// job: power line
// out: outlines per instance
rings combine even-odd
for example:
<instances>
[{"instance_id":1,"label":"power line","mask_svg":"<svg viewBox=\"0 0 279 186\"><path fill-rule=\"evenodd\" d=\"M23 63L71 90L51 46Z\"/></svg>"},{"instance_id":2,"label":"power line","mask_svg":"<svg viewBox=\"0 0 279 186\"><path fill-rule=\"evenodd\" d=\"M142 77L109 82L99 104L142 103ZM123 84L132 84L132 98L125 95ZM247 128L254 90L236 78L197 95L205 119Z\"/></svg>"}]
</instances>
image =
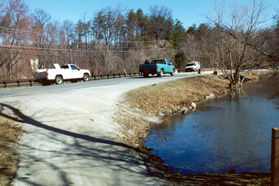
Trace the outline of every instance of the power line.
<instances>
[{"instance_id":1,"label":"power line","mask_svg":"<svg viewBox=\"0 0 279 186\"><path fill-rule=\"evenodd\" d=\"M92 53L123 53L127 53L133 51L144 52L153 51L151 50L119 50L115 51L105 50L98 50L94 51L84 50L80 50L66 49L48 48L32 47L24 46L6 45L0 45L0 48L13 49L22 49L39 50L43 50L43 52L53 51L70 52L75 52ZM157 49L152 49L155 50L170 50L167 48L155 48Z\"/></svg>"}]
</instances>

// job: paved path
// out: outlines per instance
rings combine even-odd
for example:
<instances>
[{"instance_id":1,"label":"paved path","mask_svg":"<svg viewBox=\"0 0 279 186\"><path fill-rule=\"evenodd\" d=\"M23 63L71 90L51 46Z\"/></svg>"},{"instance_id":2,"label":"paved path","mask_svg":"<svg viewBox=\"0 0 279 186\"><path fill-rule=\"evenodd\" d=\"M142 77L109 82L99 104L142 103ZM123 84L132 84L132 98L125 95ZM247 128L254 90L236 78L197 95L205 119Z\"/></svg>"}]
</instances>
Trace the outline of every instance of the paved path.
<instances>
[{"instance_id":1,"label":"paved path","mask_svg":"<svg viewBox=\"0 0 279 186\"><path fill-rule=\"evenodd\" d=\"M16 180L14 185L129 185L160 185L165 183L165 181L147 174L147 170L144 163L138 155L135 149L124 144L117 142L115 135L119 124L113 122L112 116L116 108L115 104L126 91L151 84L188 77L195 76L196 73L179 74L175 77L151 78L126 78L107 80L93 81L85 83L66 84L59 86L38 87L3 91L0 91L0 114L10 118L20 123L23 128L24 132L18 144L18 151L21 158Z\"/></svg>"}]
</instances>

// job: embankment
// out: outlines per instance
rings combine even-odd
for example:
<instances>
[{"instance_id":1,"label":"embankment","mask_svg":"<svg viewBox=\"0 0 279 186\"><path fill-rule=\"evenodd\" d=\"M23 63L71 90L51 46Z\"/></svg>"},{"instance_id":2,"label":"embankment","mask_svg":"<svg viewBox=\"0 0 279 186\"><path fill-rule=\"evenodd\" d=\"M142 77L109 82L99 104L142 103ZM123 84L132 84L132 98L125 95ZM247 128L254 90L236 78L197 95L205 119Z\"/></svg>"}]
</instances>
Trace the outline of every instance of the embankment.
<instances>
[{"instance_id":1,"label":"embankment","mask_svg":"<svg viewBox=\"0 0 279 186\"><path fill-rule=\"evenodd\" d=\"M186 114L195 110L195 105L210 98L216 98L225 95L228 91L227 87L229 81L219 76L210 75L212 76L202 76L191 78L183 79L157 84L155 84L130 91L125 94L118 106L119 108L115 118L121 126L121 141L137 147L142 146L144 141L148 134L149 130L153 125L158 124L166 117L178 112L183 112Z\"/></svg>"},{"instance_id":2,"label":"embankment","mask_svg":"<svg viewBox=\"0 0 279 186\"><path fill-rule=\"evenodd\" d=\"M269 175L265 174L215 174L193 175L183 175L179 173L176 173L168 169L160 158L150 154L148 149L143 145L146 139L152 126L160 124L166 116L167 117L178 112L183 112L186 114L193 112L199 105L199 103L223 97L231 91L228 88L229 81L221 76L206 76L177 80L159 84L155 84L130 91L125 94L118 105L118 112L115 113L114 118L120 125L119 137L121 141L130 145L144 149L144 153L141 154L148 167L149 173L166 179L173 183L194 184L220 185L227 184L269 184ZM251 72L246 74L251 79L253 83L263 79L265 72Z\"/></svg>"}]
</instances>

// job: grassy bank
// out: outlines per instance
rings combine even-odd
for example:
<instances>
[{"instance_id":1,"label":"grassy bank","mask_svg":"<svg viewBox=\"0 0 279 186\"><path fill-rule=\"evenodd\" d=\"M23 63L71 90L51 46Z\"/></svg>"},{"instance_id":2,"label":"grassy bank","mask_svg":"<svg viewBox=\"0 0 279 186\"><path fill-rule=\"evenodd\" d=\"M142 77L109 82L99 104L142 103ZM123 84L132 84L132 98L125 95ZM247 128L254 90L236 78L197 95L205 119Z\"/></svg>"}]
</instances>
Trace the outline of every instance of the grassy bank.
<instances>
[{"instance_id":1,"label":"grassy bank","mask_svg":"<svg viewBox=\"0 0 279 186\"><path fill-rule=\"evenodd\" d=\"M125 94L123 99L118 106L119 108L115 118L121 126L120 138L124 142L134 146L141 146L147 135L149 130L152 125L160 123L165 117L178 112L184 112L189 113L193 111L192 103L197 104L207 99L207 96L216 98L222 96L227 93L228 80L221 77L212 75L213 76L202 76L167 82L144 87L133 90Z\"/></svg>"},{"instance_id":2,"label":"grassy bank","mask_svg":"<svg viewBox=\"0 0 279 186\"><path fill-rule=\"evenodd\" d=\"M223 97L231 91L228 89L229 81L221 76L209 75L211 76L201 76L177 80L143 87L127 92L118 104L118 112L115 113L114 118L121 126L119 138L124 142L135 147L141 146L147 135L149 130L152 126L160 123L164 118L169 116L178 112L185 112L185 115L196 110L192 106L193 102L198 107L199 103ZM252 86L259 81L271 80L278 77L269 71L250 71L242 74L251 80L247 84Z\"/></svg>"},{"instance_id":3,"label":"grassy bank","mask_svg":"<svg viewBox=\"0 0 279 186\"><path fill-rule=\"evenodd\" d=\"M202 76L184 79L143 87L126 93L121 101L118 105L118 111L115 115L115 119L120 125L119 137L121 141L130 145L144 149L145 153L141 153L142 158L146 161L146 164L150 173L168 180L174 184L180 183L188 185L245 185L249 184L254 185L269 185L270 175L264 174L214 174L192 175L184 175L171 171L168 168L160 158L150 154L148 150L144 145L146 138L149 134L150 129L153 125L157 125L161 123L165 117L169 116L178 112L186 112L185 115L195 111L192 105L193 102L198 108L200 103L211 100L214 98L218 99L231 92L228 88L229 81L220 76L213 76ZM265 77L266 72L250 72L245 74L248 77L252 80L249 84L254 85L252 84L258 81L262 81Z\"/></svg>"},{"instance_id":4,"label":"grassy bank","mask_svg":"<svg viewBox=\"0 0 279 186\"><path fill-rule=\"evenodd\" d=\"M15 150L15 145L22 132L20 127L12 121L1 116L0 117L0 185L11 185L14 178L15 178L16 174L17 167L19 162L19 158L18 155Z\"/></svg>"}]
</instances>

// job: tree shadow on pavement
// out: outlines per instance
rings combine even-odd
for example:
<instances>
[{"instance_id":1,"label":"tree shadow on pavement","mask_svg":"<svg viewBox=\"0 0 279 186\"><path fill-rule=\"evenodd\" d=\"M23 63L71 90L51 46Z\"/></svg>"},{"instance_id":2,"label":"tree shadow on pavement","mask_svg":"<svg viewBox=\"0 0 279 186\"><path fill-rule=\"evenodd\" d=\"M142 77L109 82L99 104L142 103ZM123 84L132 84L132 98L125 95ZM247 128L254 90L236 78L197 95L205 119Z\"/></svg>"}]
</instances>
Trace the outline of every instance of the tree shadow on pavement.
<instances>
[{"instance_id":1,"label":"tree shadow on pavement","mask_svg":"<svg viewBox=\"0 0 279 186\"><path fill-rule=\"evenodd\" d=\"M146 165L140 156L136 155L138 153L146 153L134 147L118 142L94 137L65 130L44 124L24 114L18 109L4 103L0 103L0 116L2 116L24 125L27 124L32 127L28 135L34 135L34 139L41 139L38 145L34 145L31 138L30 143L18 143L20 150L21 161L19 169L24 169L24 174L18 176L17 180L21 182L33 185L56 184L62 185L77 184L79 178L84 183L92 183L93 177L98 177L99 180L103 179L103 183L94 182L97 184L106 184L121 185L125 182L132 184L144 184L143 178L147 177L146 169ZM105 170L110 173L97 172ZM47 144L44 140L48 141ZM39 136L41 138L35 138ZM53 182L49 180L54 180Z\"/></svg>"},{"instance_id":2,"label":"tree shadow on pavement","mask_svg":"<svg viewBox=\"0 0 279 186\"><path fill-rule=\"evenodd\" d=\"M32 125L38 127L55 132L61 134L69 136L76 138L78 138L89 141L97 143L102 143L106 144L119 146L123 147L137 151L141 151L140 150L131 146L127 145L123 143L107 140L93 137L72 132L57 128L46 125L43 124L23 114L22 112L15 108L11 106L6 104L0 103L0 105L8 108L13 111L14 114L20 118L10 116L1 112L2 108L0 111L0 115L17 122L19 122Z\"/></svg>"},{"instance_id":3,"label":"tree shadow on pavement","mask_svg":"<svg viewBox=\"0 0 279 186\"><path fill-rule=\"evenodd\" d=\"M166 185L170 184L197 185L225 185L226 182L233 183L237 183L241 185L249 183L253 184L264 185L269 183L269 175L261 174L216 174L194 175L183 175L169 170L160 158L149 154L148 151L138 149L122 143L106 139L98 138L65 130L44 124L24 114L18 109L6 104L0 103L0 115L22 124L27 130L25 136L32 136L23 142L18 142L21 160L16 180L23 184L34 185L69 185L73 184L78 185ZM33 140L41 140L34 144Z\"/></svg>"}]
</instances>

